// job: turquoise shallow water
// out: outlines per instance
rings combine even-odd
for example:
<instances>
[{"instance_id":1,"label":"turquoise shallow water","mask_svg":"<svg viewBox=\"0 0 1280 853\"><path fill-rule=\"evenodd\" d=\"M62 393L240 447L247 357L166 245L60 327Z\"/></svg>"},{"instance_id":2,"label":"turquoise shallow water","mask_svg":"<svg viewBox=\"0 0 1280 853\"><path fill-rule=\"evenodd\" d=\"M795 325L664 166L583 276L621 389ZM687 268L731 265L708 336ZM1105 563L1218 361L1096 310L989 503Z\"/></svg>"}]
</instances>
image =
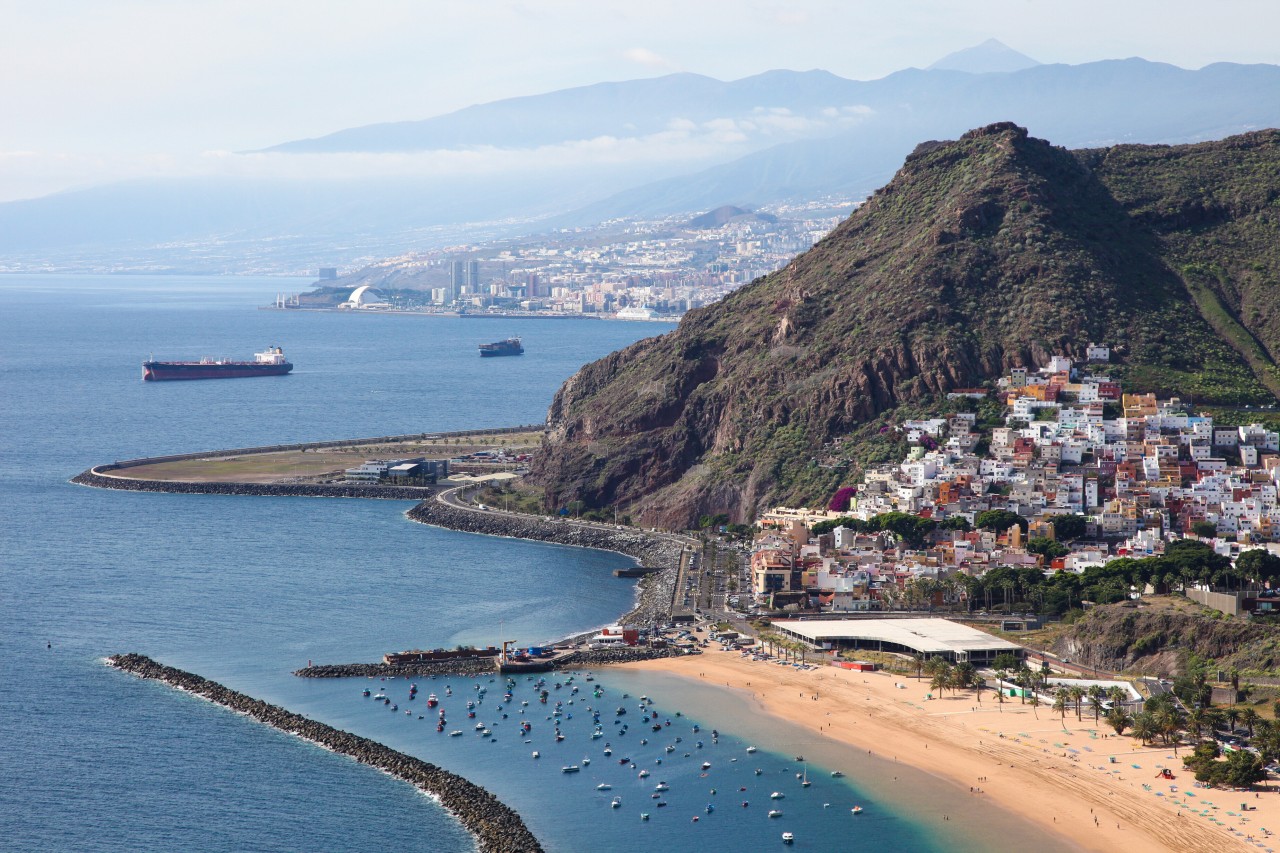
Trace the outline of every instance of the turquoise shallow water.
<instances>
[{"instance_id":1,"label":"turquoise shallow water","mask_svg":"<svg viewBox=\"0 0 1280 853\"><path fill-rule=\"evenodd\" d=\"M558 762L591 757L590 715L577 713L537 763L507 721L500 721L497 740L440 737L427 721L377 708L360 696L361 681L310 681L288 675L307 661L370 660L393 648L495 642L501 635L538 642L608 622L631 603L633 586L609 573L627 560L614 554L441 531L406 521L407 502L187 496L103 492L69 485L66 479L96 461L186 450L541 421L554 389L582 363L663 328L614 322L460 320L255 311L254 306L293 286L273 280L0 276L0 502L0 616L0 850L467 850L471 841L443 811L402 783L179 693L113 672L100 663L106 654L133 650L440 763L485 785L516 806L552 850L699 849L706 845L772 850L781 834L742 759L747 738L759 743L761 767L780 785L795 780L788 757L798 735L732 711L696 685L638 673L601 676L613 712L622 692L654 694L659 712L723 730L706 780L692 758L670 764L671 804L641 825L638 806L648 794L626 768L594 758L590 773L560 774ZM783 808L802 849L955 849L936 840L935 801L913 815L910 796L886 790L885 769L844 757L852 771L838 783L827 772ZM289 378L143 384L137 366L145 356L245 355L269 343L282 343L299 368ZM520 359L480 360L474 344L514 333L523 335L528 353ZM628 731L638 765L666 754ZM622 792L626 806L615 811L593 788L604 780ZM750 787L749 808L720 806L720 796ZM872 804L851 833L845 802ZM1010 823L1010 848L1033 836ZM961 848L997 850L973 835ZM540 719L532 737L549 738L548 720ZM948 791L922 776L922 790Z\"/></svg>"}]
</instances>

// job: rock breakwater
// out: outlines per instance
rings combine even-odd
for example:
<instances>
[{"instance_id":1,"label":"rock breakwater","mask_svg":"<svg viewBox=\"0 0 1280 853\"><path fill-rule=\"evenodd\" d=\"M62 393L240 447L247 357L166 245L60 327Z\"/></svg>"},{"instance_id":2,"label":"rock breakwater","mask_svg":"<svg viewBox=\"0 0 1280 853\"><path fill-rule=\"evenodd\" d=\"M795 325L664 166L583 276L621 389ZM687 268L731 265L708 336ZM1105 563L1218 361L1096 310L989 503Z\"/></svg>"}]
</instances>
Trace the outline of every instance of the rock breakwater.
<instances>
[{"instance_id":1,"label":"rock breakwater","mask_svg":"<svg viewBox=\"0 0 1280 853\"><path fill-rule=\"evenodd\" d=\"M298 736L399 778L436 797L477 840L479 850L489 853L534 853L543 849L518 814L483 788L451 772L363 737L342 731L232 690L194 674L163 665L141 654L124 654L108 658L109 665L140 677L157 680L238 712L285 732Z\"/></svg>"},{"instance_id":2,"label":"rock breakwater","mask_svg":"<svg viewBox=\"0 0 1280 853\"><path fill-rule=\"evenodd\" d=\"M331 497L400 500L421 500L432 491L425 487L374 486L353 484L349 485L271 484L194 482L136 479L104 475L98 472L108 466L101 466L86 471L72 478L71 482L81 485L115 490L155 492L178 494L207 494L253 496Z\"/></svg>"},{"instance_id":3,"label":"rock breakwater","mask_svg":"<svg viewBox=\"0 0 1280 853\"><path fill-rule=\"evenodd\" d=\"M640 580L636 607L622 619L627 623L641 625L663 624L670 618L681 554L691 541L673 534L653 533L635 529L513 513L472 509L447 501L450 492L423 501L406 514L414 521L465 532L525 539L614 551L634 558L643 566L659 569Z\"/></svg>"}]
</instances>

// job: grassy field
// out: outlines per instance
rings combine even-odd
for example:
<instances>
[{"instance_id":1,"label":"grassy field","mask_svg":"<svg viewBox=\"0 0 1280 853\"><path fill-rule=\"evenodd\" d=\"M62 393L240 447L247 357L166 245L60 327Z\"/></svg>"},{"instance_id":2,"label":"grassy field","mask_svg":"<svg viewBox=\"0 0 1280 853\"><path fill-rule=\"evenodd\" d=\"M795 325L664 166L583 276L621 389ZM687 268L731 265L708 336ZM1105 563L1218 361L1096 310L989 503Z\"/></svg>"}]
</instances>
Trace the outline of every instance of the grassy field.
<instances>
[{"instance_id":1,"label":"grassy field","mask_svg":"<svg viewBox=\"0 0 1280 853\"><path fill-rule=\"evenodd\" d=\"M510 452L529 452L537 449L541 440L540 432L488 435L433 441L335 447L304 451L298 450L237 455L233 454L164 462L128 468L112 473L123 478L186 482L249 483L259 484L321 480L336 475L367 460L426 456L431 459L446 459L479 451L501 449Z\"/></svg>"}]
</instances>

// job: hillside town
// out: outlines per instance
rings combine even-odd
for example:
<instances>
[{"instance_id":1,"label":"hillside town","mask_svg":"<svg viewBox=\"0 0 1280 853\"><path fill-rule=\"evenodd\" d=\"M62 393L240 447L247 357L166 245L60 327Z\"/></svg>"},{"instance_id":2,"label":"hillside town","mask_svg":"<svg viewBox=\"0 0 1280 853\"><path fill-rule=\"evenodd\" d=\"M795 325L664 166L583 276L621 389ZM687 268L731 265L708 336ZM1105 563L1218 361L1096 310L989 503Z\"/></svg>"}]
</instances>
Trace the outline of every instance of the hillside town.
<instances>
[{"instance_id":1,"label":"hillside town","mask_svg":"<svg viewBox=\"0 0 1280 853\"><path fill-rule=\"evenodd\" d=\"M1079 574L1117 559L1161 556L1172 541L1191 536L1206 543L1222 558L1233 560L1252 548L1280 556L1280 434L1257 424L1222 426L1177 399L1159 400L1150 393L1127 393L1107 375L1110 348L1091 343L1082 362L1059 356L1037 370L1014 368L991 389L962 389L948 395L954 399L995 400L1004 412L999 424L981 424L973 411L897 424L910 449L901 463L870 468L856 487L842 490L827 510L778 508L761 516L751 558L752 592L761 608L843 611L894 609L925 595L930 603L963 597L968 587L958 578L979 578L999 567Z\"/></svg>"}]
</instances>

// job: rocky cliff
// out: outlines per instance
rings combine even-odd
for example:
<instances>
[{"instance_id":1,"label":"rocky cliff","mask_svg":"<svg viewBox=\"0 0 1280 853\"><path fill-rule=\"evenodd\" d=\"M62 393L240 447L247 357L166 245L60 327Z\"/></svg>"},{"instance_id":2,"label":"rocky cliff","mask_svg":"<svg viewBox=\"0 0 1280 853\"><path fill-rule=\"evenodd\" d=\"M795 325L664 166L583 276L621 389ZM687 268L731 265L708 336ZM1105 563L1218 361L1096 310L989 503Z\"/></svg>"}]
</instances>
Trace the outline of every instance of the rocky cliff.
<instances>
[{"instance_id":1,"label":"rocky cliff","mask_svg":"<svg viewBox=\"0 0 1280 853\"><path fill-rule=\"evenodd\" d=\"M1269 400L1280 343L1280 300L1276 300L1280 133L1269 131L1198 146L1121 148L1074 153L1034 138L1010 123L972 131L957 141L922 143L894 178L821 242L779 271L738 290L719 303L689 313L674 332L638 343L582 368L557 394L548 413L549 433L533 473L553 507L576 499L592 506L617 506L644 523L680 527L705 514L727 512L734 520L749 519L763 504L819 502L842 480L841 467L818 463L844 437L861 434L900 407L927 402L952 389L977 385L1016 365L1039 366L1052 354L1080 354L1088 341L1106 341L1122 356L1114 372L1154 390L1233 402Z\"/></svg>"}]
</instances>

